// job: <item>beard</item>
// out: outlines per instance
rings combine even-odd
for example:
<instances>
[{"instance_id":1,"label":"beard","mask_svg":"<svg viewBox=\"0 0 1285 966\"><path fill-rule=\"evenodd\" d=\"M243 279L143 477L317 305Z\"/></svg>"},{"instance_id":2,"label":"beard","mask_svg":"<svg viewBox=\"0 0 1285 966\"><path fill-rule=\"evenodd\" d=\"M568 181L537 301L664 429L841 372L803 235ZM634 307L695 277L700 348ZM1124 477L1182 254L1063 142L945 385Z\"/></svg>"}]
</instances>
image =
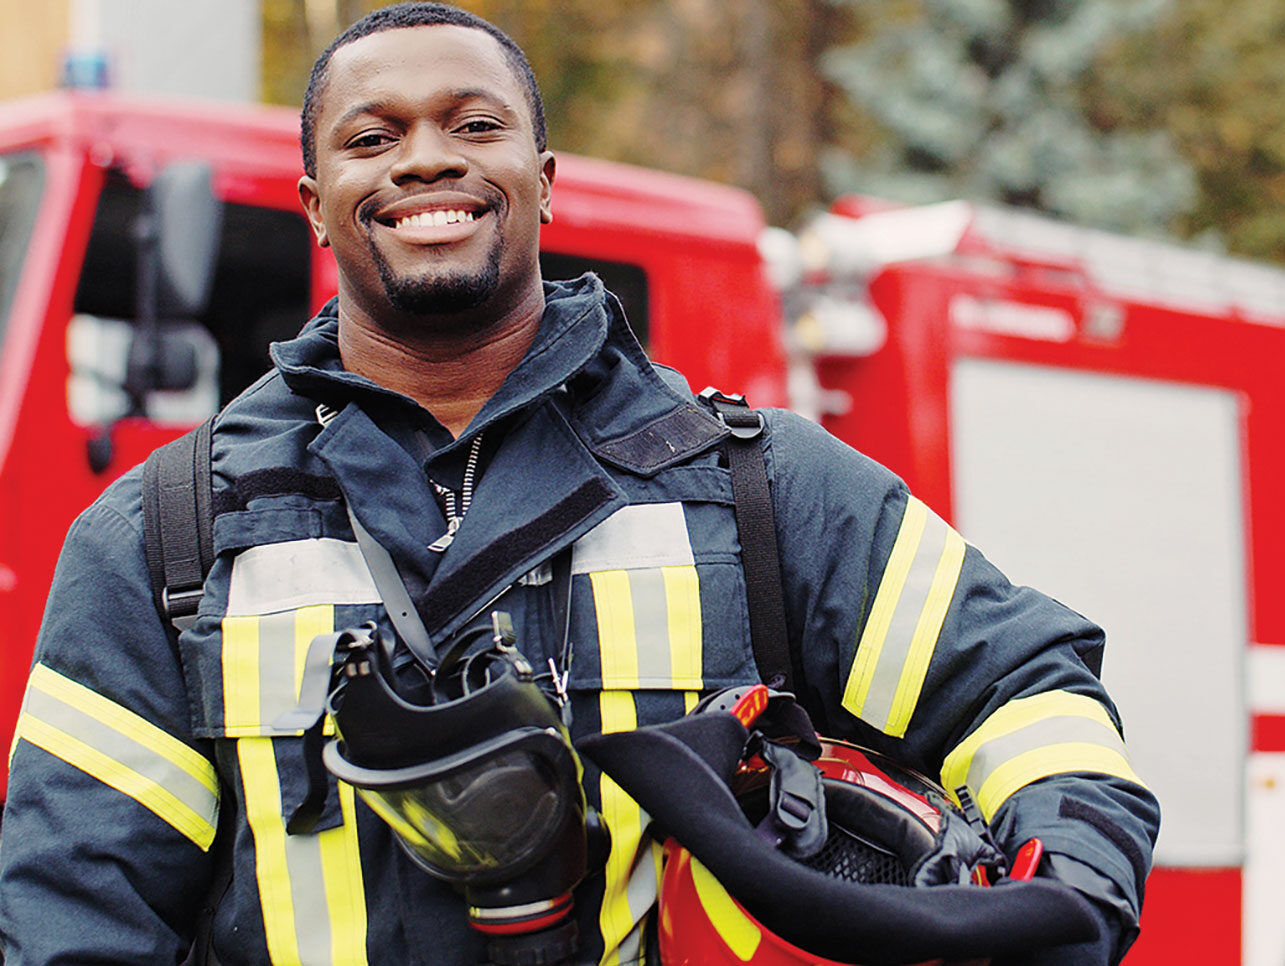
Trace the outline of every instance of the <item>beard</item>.
<instances>
[{"instance_id":1,"label":"beard","mask_svg":"<svg viewBox=\"0 0 1285 966\"><path fill-rule=\"evenodd\" d=\"M424 316L459 313L479 306L496 291L499 281L499 272L504 248L502 238L491 247L485 266L472 273L461 271L445 274L397 275L372 240L369 246L380 279L391 304L404 314Z\"/></svg>"}]
</instances>

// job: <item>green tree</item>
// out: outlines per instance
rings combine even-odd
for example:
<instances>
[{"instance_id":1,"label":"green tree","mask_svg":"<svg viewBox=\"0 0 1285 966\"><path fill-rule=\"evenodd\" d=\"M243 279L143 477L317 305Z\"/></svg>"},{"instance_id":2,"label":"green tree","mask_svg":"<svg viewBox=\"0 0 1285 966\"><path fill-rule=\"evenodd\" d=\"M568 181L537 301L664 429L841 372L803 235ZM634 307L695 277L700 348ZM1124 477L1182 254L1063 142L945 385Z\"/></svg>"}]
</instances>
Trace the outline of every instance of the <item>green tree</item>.
<instances>
[{"instance_id":1,"label":"green tree","mask_svg":"<svg viewBox=\"0 0 1285 966\"><path fill-rule=\"evenodd\" d=\"M961 197L1027 206L1103 228L1164 233L1195 203L1196 178L1163 129L1110 128L1098 122L1084 86L1095 65L1115 39L1154 24L1166 0L904 0L871 6L857 0L835 0L866 20L864 40L826 52L821 68L877 126L883 139L862 158L838 149L827 153L823 165L830 189L859 191L900 200L919 202Z\"/></svg>"},{"instance_id":2,"label":"green tree","mask_svg":"<svg viewBox=\"0 0 1285 966\"><path fill-rule=\"evenodd\" d=\"M1121 39L1099 67L1090 89L1101 124L1135 131L1156 125L1163 127L1195 169L1200 187L1197 203L1178 228L1187 237L1215 233L1229 249L1245 255L1285 262L1285 55L1285 6L1277 0L1182 0L1147 35Z\"/></svg>"}]
</instances>

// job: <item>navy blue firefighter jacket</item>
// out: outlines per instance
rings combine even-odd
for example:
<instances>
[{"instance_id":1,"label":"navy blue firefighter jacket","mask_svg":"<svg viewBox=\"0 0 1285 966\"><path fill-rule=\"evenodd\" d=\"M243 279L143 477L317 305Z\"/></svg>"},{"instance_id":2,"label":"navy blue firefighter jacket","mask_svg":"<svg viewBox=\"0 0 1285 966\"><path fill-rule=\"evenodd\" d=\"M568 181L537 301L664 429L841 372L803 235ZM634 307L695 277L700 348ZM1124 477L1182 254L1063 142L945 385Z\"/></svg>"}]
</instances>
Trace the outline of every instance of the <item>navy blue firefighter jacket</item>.
<instances>
[{"instance_id":1,"label":"navy blue firefighter jacket","mask_svg":"<svg viewBox=\"0 0 1285 966\"><path fill-rule=\"evenodd\" d=\"M520 649L540 668L562 645L551 600L550 561L571 547L571 692L575 735L625 729L680 717L706 692L756 681L729 470L718 459L723 429L680 383L646 359L615 301L592 276L546 286L547 308L531 350L457 440L416 403L341 368L333 301L292 341L273 345L274 369L229 405L216 422L213 451L216 559L197 620L174 641L152 602L141 533L140 473L136 468L108 489L72 526L54 579L15 742L0 852L0 928L7 964L175 962L184 955L226 839L234 873L214 915L213 948L220 964L476 963L484 957L456 893L411 865L382 821L333 778L323 816L311 833L288 835L284 823L309 789L301 736L274 723L295 705L303 658L314 635L374 620L391 629L354 537L346 506L392 555L435 645L499 607L512 615ZM765 452L774 500L789 633L804 699L823 733L860 742L971 792L1009 854L1035 835L1050 853L1044 871L1070 881L1105 909L1121 948L1132 936L1158 823L1157 804L1130 767L1116 710L1090 667L1104 645L1101 629L1049 598L1010 582L889 472L795 414L766 410ZM584 790L612 831L605 873L585 880L575 895L585 961L629 964L645 957L661 859L638 805L586 763ZM427 549L448 527L431 483L460 491L468 449L483 437L473 502L446 552ZM337 412L323 427L315 412L321 403Z\"/></svg>"}]
</instances>

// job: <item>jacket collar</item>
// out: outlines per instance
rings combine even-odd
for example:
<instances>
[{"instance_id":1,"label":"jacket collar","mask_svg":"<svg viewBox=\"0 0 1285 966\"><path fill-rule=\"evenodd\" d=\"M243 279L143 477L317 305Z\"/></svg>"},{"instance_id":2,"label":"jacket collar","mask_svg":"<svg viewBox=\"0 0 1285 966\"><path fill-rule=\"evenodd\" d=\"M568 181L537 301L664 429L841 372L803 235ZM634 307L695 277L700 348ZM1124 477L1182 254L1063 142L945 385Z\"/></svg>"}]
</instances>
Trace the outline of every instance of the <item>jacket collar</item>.
<instances>
[{"instance_id":1,"label":"jacket collar","mask_svg":"<svg viewBox=\"0 0 1285 966\"><path fill-rule=\"evenodd\" d=\"M546 306L537 335L527 354L456 441L414 401L342 368L338 352L337 300L330 301L293 341L273 344L272 356L289 389L339 410L353 401L365 408L388 431L397 433L396 423L419 428L435 440L433 459L448 458L486 428L545 399L555 399L579 437L600 459L632 473L647 476L708 447L727 432L686 394L671 387L657 372L631 332L618 302L591 272L573 281L545 283ZM381 412L393 415L392 423L377 414Z\"/></svg>"},{"instance_id":2,"label":"jacket collar","mask_svg":"<svg viewBox=\"0 0 1285 966\"><path fill-rule=\"evenodd\" d=\"M573 281L545 283L546 305L535 340L525 356L456 442L444 450L469 440L486 427L554 392L583 370L599 354L609 337L634 341L612 296L606 293L596 275L587 274ZM332 298L293 340L273 344L270 349L273 362L290 389L340 410L350 401L375 410L394 408L417 420L424 419L424 412L413 400L343 368L338 351L338 301Z\"/></svg>"}]
</instances>

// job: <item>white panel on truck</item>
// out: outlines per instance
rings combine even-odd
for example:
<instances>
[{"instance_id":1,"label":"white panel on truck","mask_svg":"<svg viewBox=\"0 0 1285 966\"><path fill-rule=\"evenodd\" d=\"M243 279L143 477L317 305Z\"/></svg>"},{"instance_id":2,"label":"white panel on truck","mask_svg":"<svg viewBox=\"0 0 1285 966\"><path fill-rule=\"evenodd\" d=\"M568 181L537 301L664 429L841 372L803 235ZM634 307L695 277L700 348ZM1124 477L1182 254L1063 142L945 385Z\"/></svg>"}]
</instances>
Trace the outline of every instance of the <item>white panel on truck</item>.
<instances>
[{"instance_id":1,"label":"white panel on truck","mask_svg":"<svg viewBox=\"0 0 1285 966\"><path fill-rule=\"evenodd\" d=\"M952 367L950 395L954 521L959 530L1015 581L1037 587L1104 626L1108 639L1103 678L1120 708L1136 769L1160 798L1163 814L1157 862L1177 866L1237 866L1243 859L1247 733L1244 664L1248 643L1240 398L1227 390L990 360L960 359Z\"/></svg>"}]
</instances>

